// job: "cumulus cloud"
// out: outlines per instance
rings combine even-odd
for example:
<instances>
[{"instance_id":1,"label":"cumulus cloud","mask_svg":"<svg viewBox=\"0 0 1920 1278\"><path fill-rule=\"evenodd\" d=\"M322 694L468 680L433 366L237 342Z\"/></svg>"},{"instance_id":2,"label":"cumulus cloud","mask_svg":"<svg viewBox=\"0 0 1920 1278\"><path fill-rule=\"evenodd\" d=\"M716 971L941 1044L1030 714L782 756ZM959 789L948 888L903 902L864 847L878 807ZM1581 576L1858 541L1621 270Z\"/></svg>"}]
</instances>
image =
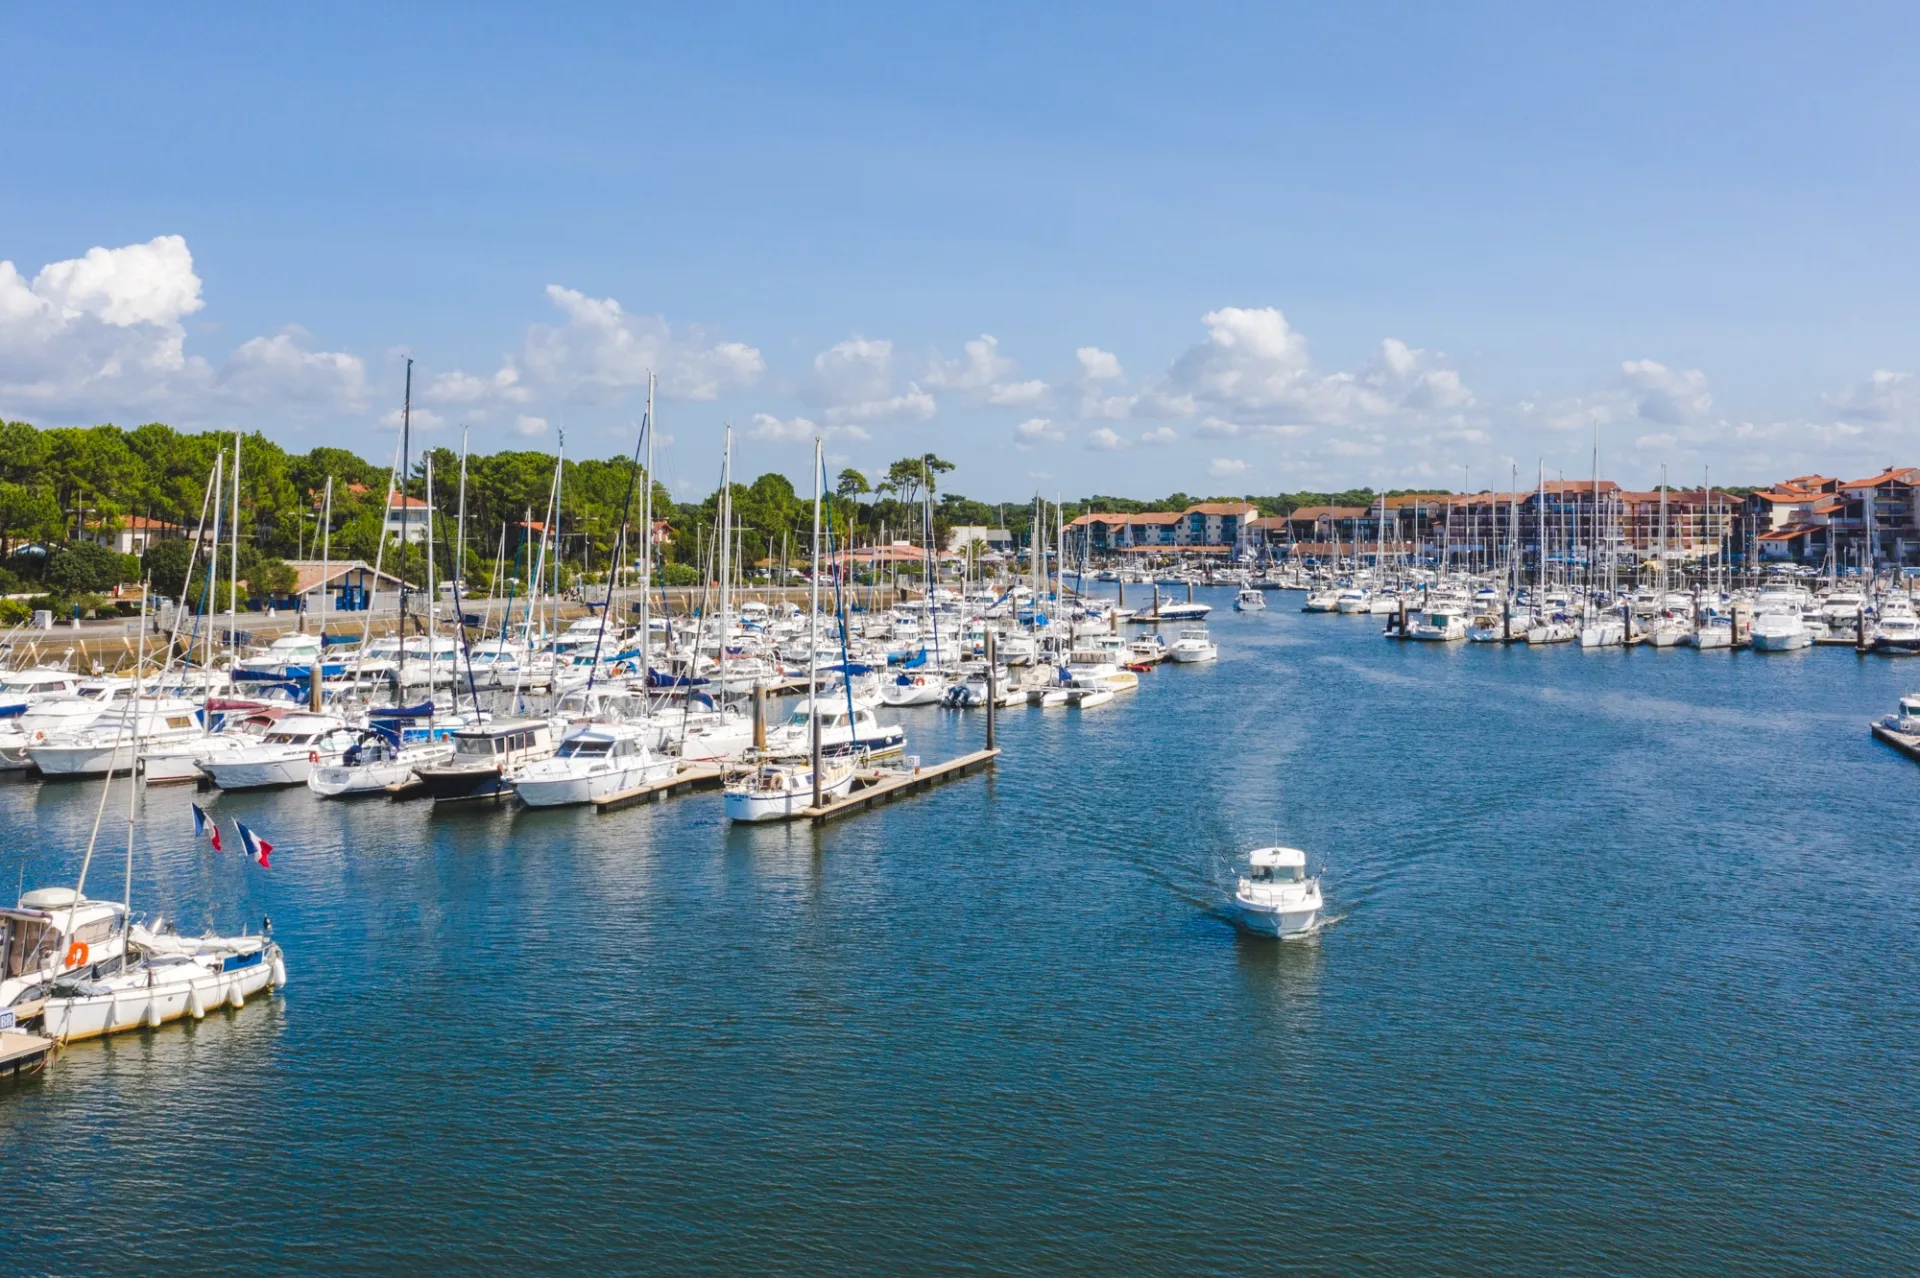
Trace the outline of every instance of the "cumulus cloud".
<instances>
[{"instance_id":1,"label":"cumulus cloud","mask_svg":"<svg viewBox=\"0 0 1920 1278\"><path fill-rule=\"evenodd\" d=\"M1168 425L1141 432L1140 441L1145 445L1169 445L1177 442L1181 436Z\"/></svg>"},{"instance_id":2,"label":"cumulus cloud","mask_svg":"<svg viewBox=\"0 0 1920 1278\"><path fill-rule=\"evenodd\" d=\"M1215 458L1209 462L1209 476L1215 479L1225 479L1243 473L1247 468L1247 463L1241 459Z\"/></svg>"},{"instance_id":3,"label":"cumulus cloud","mask_svg":"<svg viewBox=\"0 0 1920 1278\"><path fill-rule=\"evenodd\" d=\"M1086 447L1092 450L1109 452L1118 451L1124 447L1124 442L1117 432L1108 427L1101 427L1088 432L1085 438Z\"/></svg>"},{"instance_id":4,"label":"cumulus cloud","mask_svg":"<svg viewBox=\"0 0 1920 1278\"><path fill-rule=\"evenodd\" d=\"M544 434L548 428L548 421L543 417L523 414L516 418L513 429L516 434L525 437L534 437Z\"/></svg>"},{"instance_id":5,"label":"cumulus cloud","mask_svg":"<svg viewBox=\"0 0 1920 1278\"><path fill-rule=\"evenodd\" d=\"M1383 340L1373 360L1358 370L1326 372L1313 365L1305 338L1278 308L1222 307L1201 317L1207 336L1174 359L1163 377L1146 381L1131 391L1105 384L1121 377L1118 361L1097 348L1081 348L1083 418L1201 419L1195 433L1208 438L1292 439L1317 426L1344 428L1392 423L1461 425L1461 415L1476 403L1472 392L1443 357L1394 338Z\"/></svg>"},{"instance_id":6,"label":"cumulus cloud","mask_svg":"<svg viewBox=\"0 0 1920 1278\"><path fill-rule=\"evenodd\" d=\"M718 340L711 330L698 326L676 332L663 317L632 315L614 298L592 298L580 291L555 284L547 286L546 296L564 315L562 323L530 327L520 361L525 377L544 392L591 403L646 386L649 372L657 373L659 393L670 398L709 402L725 391L754 385L766 368L761 351L744 343Z\"/></svg>"},{"instance_id":7,"label":"cumulus cloud","mask_svg":"<svg viewBox=\"0 0 1920 1278\"><path fill-rule=\"evenodd\" d=\"M894 351L891 341L854 337L816 354L803 396L822 413L825 421L832 425L867 422L924 421L934 416L937 407L933 395L909 379L902 388L896 384Z\"/></svg>"},{"instance_id":8,"label":"cumulus cloud","mask_svg":"<svg viewBox=\"0 0 1920 1278\"><path fill-rule=\"evenodd\" d=\"M1124 379L1124 372L1117 356L1096 346L1081 346L1076 351L1076 358L1080 371L1080 379L1086 384Z\"/></svg>"},{"instance_id":9,"label":"cumulus cloud","mask_svg":"<svg viewBox=\"0 0 1920 1278\"><path fill-rule=\"evenodd\" d=\"M182 423L225 409L268 406L301 414L363 412L367 401L365 366L358 356L315 349L309 335L296 327L243 342L219 369L186 350L185 319L203 309L202 286L184 237L164 234L145 243L92 248L80 257L47 263L29 281L11 261L0 262L0 395L17 406L35 406L55 415L121 416L129 410L164 412Z\"/></svg>"},{"instance_id":10,"label":"cumulus cloud","mask_svg":"<svg viewBox=\"0 0 1920 1278\"><path fill-rule=\"evenodd\" d=\"M1680 425L1705 419L1712 412L1713 400L1707 389L1707 378L1701 370L1673 370L1651 359L1627 360L1622 365L1623 381L1631 397L1635 415L1645 420L1671 425Z\"/></svg>"},{"instance_id":11,"label":"cumulus cloud","mask_svg":"<svg viewBox=\"0 0 1920 1278\"><path fill-rule=\"evenodd\" d=\"M935 389L955 391L972 402L1003 406L1030 406L1044 399L1048 390L1047 383L1037 379L1015 380L1016 361L1000 354L998 339L989 333L964 343L963 353L959 358L948 360L935 357L926 374L925 384Z\"/></svg>"},{"instance_id":12,"label":"cumulus cloud","mask_svg":"<svg viewBox=\"0 0 1920 1278\"><path fill-rule=\"evenodd\" d=\"M804 417L796 417L785 420L763 412L754 414L747 434L753 439L770 442L796 443L809 441L817 434L817 428L814 422Z\"/></svg>"},{"instance_id":13,"label":"cumulus cloud","mask_svg":"<svg viewBox=\"0 0 1920 1278\"><path fill-rule=\"evenodd\" d=\"M1826 403L1844 420L1884 423L1910 423L1920 416L1920 382L1910 373L1881 369L1873 372L1866 381L1846 388L1840 392L1823 397Z\"/></svg>"},{"instance_id":14,"label":"cumulus cloud","mask_svg":"<svg viewBox=\"0 0 1920 1278\"><path fill-rule=\"evenodd\" d=\"M1015 427L1016 446L1025 448L1041 443L1057 443L1063 441L1065 437L1064 431L1050 419L1038 417L1025 420Z\"/></svg>"}]
</instances>

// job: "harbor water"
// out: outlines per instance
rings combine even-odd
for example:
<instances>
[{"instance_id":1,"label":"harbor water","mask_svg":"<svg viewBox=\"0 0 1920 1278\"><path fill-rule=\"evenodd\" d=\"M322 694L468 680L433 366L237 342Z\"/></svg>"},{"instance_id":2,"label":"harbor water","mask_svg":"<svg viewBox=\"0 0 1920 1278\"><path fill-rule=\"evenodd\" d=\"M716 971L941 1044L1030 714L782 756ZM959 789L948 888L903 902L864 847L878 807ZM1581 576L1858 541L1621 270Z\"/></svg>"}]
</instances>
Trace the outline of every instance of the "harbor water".
<instances>
[{"instance_id":1,"label":"harbor water","mask_svg":"<svg viewBox=\"0 0 1920 1278\"><path fill-rule=\"evenodd\" d=\"M1867 724L1920 682L1920 667L1828 649L1776 654L1383 642L1378 618L1302 615L1292 594L1263 614L1233 614L1230 591L1206 591L1221 660L1143 674L1139 692L1093 710L1004 711L997 770L828 827L727 828L714 793L608 814L318 801L305 791L199 797L275 842L271 871L196 845L186 789L147 794L134 867L135 911L165 906L186 931L272 921L291 968L285 993L204 1020L70 1047L43 1077L0 1086L9 1270L97 1271L1150 1272L1864 1273L1910 1270L1920 1249L1920 768L1868 737ZM1283 943L1241 936L1225 918L1237 853L1273 841L1309 849L1334 918L1315 938ZM11 888L73 883L99 786L0 781ZM927 708L900 711L912 752L932 761L980 746L983 715ZM125 815L114 802L89 891L119 895Z\"/></svg>"}]
</instances>

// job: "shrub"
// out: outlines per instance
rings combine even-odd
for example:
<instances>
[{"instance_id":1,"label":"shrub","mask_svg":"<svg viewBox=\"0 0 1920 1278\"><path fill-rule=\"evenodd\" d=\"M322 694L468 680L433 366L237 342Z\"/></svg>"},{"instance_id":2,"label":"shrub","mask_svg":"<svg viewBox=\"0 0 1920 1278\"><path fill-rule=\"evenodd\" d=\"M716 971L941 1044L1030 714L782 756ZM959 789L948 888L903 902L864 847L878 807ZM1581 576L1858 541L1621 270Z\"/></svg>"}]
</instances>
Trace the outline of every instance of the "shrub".
<instances>
[{"instance_id":1,"label":"shrub","mask_svg":"<svg viewBox=\"0 0 1920 1278\"><path fill-rule=\"evenodd\" d=\"M131 557L121 555L103 546L89 542L76 542L52 553L48 558L45 579L48 585L60 594L95 593L108 590L128 579L127 565ZM136 560L134 574L138 572Z\"/></svg>"}]
</instances>

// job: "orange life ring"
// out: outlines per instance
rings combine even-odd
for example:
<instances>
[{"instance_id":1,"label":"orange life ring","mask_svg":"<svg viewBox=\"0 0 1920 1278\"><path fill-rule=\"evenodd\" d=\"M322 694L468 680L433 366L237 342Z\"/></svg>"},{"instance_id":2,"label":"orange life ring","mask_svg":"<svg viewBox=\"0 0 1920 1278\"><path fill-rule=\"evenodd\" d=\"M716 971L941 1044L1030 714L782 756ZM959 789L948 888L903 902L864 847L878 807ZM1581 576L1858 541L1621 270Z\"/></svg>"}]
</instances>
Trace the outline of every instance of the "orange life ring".
<instances>
[{"instance_id":1,"label":"orange life ring","mask_svg":"<svg viewBox=\"0 0 1920 1278\"><path fill-rule=\"evenodd\" d=\"M77 939L70 944L65 957L65 966L69 968L81 967L87 964L90 951L86 943Z\"/></svg>"},{"instance_id":2,"label":"orange life ring","mask_svg":"<svg viewBox=\"0 0 1920 1278\"><path fill-rule=\"evenodd\" d=\"M308 761L310 765L320 763L320 756L318 750L310 750L308 756Z\"/></svg>"}]
</instances>

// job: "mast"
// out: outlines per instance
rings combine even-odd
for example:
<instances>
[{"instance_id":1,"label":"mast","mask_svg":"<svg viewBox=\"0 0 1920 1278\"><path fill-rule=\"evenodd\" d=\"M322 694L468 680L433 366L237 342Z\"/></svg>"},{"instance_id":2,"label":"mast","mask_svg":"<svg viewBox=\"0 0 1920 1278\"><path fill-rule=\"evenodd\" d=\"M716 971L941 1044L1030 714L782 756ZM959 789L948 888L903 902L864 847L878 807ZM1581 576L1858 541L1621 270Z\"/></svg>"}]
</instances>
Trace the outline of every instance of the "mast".
<instances>
[{"instance_id":1,"label":"mast","mask_svg":"<svg viewBox=\"0 0 1920 1278\"><path fill-rule=\"evenodd\" d=\"M410 394L412 358L406 360L401 441L401 463L398 474L399 488L399 503L401 512L399 609L397 628L398 641L395 691L396 703L404 698L405 632L408 592L406 573L410 528L408 489L410 485ZM429 694L432 689L429 676Z\"/></svg>"},{"instance_id":2,"label":"mast","mask_svg":"<svg viewBox=\"0 0 1920 1278\"><path fill-rule=\"evenodd\" d=\"M239 489L241 474L241 434L236 430L234 447L235 459L231 507L232 523L230 569L229 628L229 671L230 683L237 666L237 599L240 508L239 503Z\"/></svg>"},{"instance_id":3,"label":"mast","mask_svg":"<svg viewBox=\"0 0 1920 1278\"><path fill-rule=\"evenodd\" d=\"M319 626L322 639L322 654L325 646L325 628L327 623L329 592L328 584L330 567L330 525L333 478L330 474L326 481L323 501L322 524L322 572L320 580L320 615Z\"/></svg>"},{"instance_id":4,"label":"mast","mask_svg":"<svg viewBox=\"0 0 1920 1278\"><path fill-rule=\"evenodd\" d=\"M466 499L468 451L468 428L463 425L461 459L458 496L456 535L456 545L451 579L455 584L455 604L458 611L460 599L464 592L461 587L466 581L464 571Z\"/></svg>"},{"instance_id":5,"label":"mast","mask_svg":"<svg viewBox=\"0 0 1920 1278\"><path fill-rule=\"evenodd\" d=\"M425 518L426 546L426 585L429 598L426 613L426 652L429 725L431 723L437 655L435 649L437 600L434 551L433 456L430 451L425 458L425 499L427 508Z\"/></svg>"},{"instance_id":6,"label":"mast","mask_svg":"<svg viewBox=\"0 0 1920 1278\"><path fill-rule=\"evenodd\" d=\"M562 562L564 558L563 522L564 448L564 429L557 430L557 461L554 485L552 552L552 637L556 641L560 633L559 622ZM557 700L558 693L556 688L554 694Z\"/></svg>"},{"instance_id":7,"label":"mast","mask_svg":"<svg viewBox=\"0 0 1920 1278\"><path fill-rule=\"evenodd\" d=\"M822 437L816 436L815 458L813 465L815 489L813 517L812 563L809 618L809 679L808 683L811 769L813 806L818 809L823 802L822 757L818 679L818 636L821 508L823 485ZM858 741L858 725L849 717L850 741ZM851 673L843 659L843 674L850 687Z\"/></svg>"},{"instance_id":8,"label":"mast","mask_svg":"<svg viewBox=\"0 0 1920 1278\"><path fill-rule=\"evenodd\" d=\"M1659 559L1657 569L1657 587L1662 598L1662 607L1667 588L1667 523L1668 503L1667 490L1668 486L1667 467L1663 464L1662 473L1657 541Z\"/></svg>"},{"instance_id":9,"label":"mast","mask_svg":"<svg viewBox=\"0 0 1920 1278\"><path fill-rule=\"evenodd\" d=\"M723 460L720 507L718 511L720 532L718 551L720 616L719 621L719 674L720 692L723 702L726 692L726 665L730 602L731 484L731 428L729 424L724 431Z\"/></svg>"},{"instance_id":10,"label":"mast","mask_svg":"<svg viewBox=\"0 0 1920 1278\"><path fill-rule=\"evenodd\" d=\"M646 458L643 478L642 519L643 534L640 643L643 685L650 666L650 591L653 574L653 541L651 507L654 426L653 421L655 375L650 369L643 432L646 438Z\"/></svg>"}]
</instances>

